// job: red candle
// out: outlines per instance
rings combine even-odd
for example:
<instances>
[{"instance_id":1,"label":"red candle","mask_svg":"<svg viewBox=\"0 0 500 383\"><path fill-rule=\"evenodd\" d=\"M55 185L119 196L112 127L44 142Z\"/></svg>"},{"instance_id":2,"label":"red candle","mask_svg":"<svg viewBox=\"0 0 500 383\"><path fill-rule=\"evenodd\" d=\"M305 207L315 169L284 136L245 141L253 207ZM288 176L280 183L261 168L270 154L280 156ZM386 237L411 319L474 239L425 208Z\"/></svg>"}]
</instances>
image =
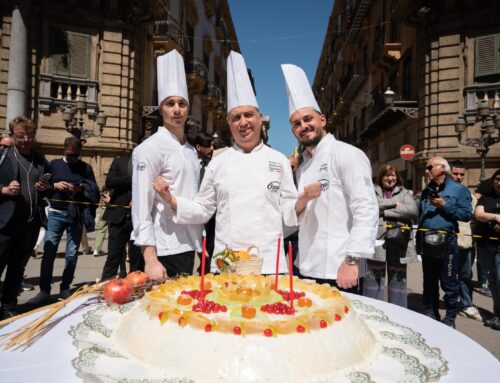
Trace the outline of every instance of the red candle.
<instances>
[{"instance_id":1,"label":"red candle","mask_svg":"<svg viewBox=\"0 0 500 383\"><path fill-rule=\"evenodd\" d=\"M290 241L288 244L288 248L289 268L289 274L290 294L290 299L291 307L293 308L294 306L293 299L294 301L293 284L293 262L292 245Z\"/></svg>"},{"instance_id":2,"label":"red candle","mask_svg":"<svg viewBox=\"0 0 500 383\"><path fill-rule=\"evenodd\" d=\"M278 283L279 265L280 251L281 241L281 237L278 238L277 252L276 263L275 282L275 289L277 292L278 287Z\"/></svg>"},{"instance_id":3,"label":"red candle","mask_svg":"<svg viewBox=\"0 0 500 383\"><path fill-rule=\"evenodd\" d=\"M206 238L205 233L202 234L204 234L202 238L202 250L201 269L200 290L200 301L204 301L204 292L203 294L204 288L204 279L205 273L206 253Z\"/></svg>"}]
</instances>

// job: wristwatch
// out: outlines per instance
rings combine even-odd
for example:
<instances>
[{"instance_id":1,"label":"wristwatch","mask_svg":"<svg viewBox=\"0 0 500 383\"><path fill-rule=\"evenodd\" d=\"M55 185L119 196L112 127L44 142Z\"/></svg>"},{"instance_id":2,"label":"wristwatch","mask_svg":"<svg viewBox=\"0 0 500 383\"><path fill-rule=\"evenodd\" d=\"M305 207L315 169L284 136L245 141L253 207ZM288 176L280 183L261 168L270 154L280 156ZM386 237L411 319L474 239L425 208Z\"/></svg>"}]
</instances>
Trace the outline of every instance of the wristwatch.
<instances>
[{"instance_id":1,"label":"wristwatch","mask_svg":"<svg viewBox=\"0 0 500 383\"><path fill-rule=\"evenodd\" d=\"M354 265L358 265L359 263L359 259L360 258L349 255L346 255L344 262L348 265L352 266Z\"/></svg>"}]
</instances>

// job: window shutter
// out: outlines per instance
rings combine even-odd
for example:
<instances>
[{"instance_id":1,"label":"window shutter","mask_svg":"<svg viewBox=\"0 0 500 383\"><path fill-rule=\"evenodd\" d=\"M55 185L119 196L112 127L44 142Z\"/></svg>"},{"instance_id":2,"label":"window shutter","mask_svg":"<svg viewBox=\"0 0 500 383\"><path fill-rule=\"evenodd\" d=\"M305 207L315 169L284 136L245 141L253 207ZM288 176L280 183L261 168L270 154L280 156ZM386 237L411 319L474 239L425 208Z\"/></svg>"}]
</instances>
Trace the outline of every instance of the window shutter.
<instances>
[{"instance_id":1,"label":"window shutter","mask_svg":"<svg viewBox=\"0 0 500 383\"><path fill-rule=\"evenodd\" d=\"M50 74L69 77L85 78L89 78L90 50L90 35L55 29L51 29L50 34L49 57L49 70Z\"/></svg>"},{"instance_id":2,"label":"window shutter","mask_svg":"<svg viewBox=\"0 0 500 383\"><path fill-rule=\"evenodd\" d=\"M500 34L493 35L481 36L476 38L475 55L475 77L487 76L491 75L500 74Z\"/></svg>"}]
</instances>

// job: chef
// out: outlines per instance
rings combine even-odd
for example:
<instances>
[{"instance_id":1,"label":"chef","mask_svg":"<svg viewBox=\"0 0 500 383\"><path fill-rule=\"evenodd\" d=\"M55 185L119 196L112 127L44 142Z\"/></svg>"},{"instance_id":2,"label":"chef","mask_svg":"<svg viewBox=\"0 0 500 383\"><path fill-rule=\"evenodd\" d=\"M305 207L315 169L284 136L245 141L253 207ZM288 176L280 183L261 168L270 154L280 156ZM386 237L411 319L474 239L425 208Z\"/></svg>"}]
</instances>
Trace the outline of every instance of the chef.
<instances>
[{"instance_id":1,"label":"chef","mask_svg":"<svg viewBox=\"0 0 500 383\"><path fill-rule=\"evenodd\" d=\"M200 251L202 225L197 224L185 225L178 224L173 221L174 211L158 196L153 187L153 181L157 176L161 176L168 181L172 191L177 195L190 199L194 198L198 190L200 168L195 150L186 140L184 130L189 110L189 102L183 58L176 50L157 58L157 81L159 109L163 119L163 126L159 127L157 132L142 143L133 151L132 204L133 236L136 245L141 247L145 262L145 271L152 280L160 280L180 274L192 274L195 251Z\"/></svg>"},{"instance_id":2,"label":"chef","mask_svg":"<svg viewBox=\"0 0 500 383\"><path fill-rule=\"evenodd\" d=\"M227 64L227 77L228 121L235 145L211 160L206 169L199 193L194 200L176 195L167 181L159 178L155 184L156 189L177 212L176 223L204 223L216 210L215 254L227 247L235 249L246 249L252 245L257 247L264 259L262 273L275 273L278 238L283 236L283 222L289 226L295 226L297 222L295 207L297 200L297 192L293 181L292 170L286 157L279 152L265 145L261 140L262 119L243 58L240 54L231 51ZM279 272L286 272L288 268L283 255L280 259ZM305 205L311 197L305 193L300 197ZM283 241L281 241L281 254L284 254ZM214 262L212 262L212 271L216 270Z\"/></svg>"},{"instance_id":3,"label":"chef","mask_svg":"<svg viewBox=\"0 0 500 383\"><path fill-rule=\"evenodd\" d=\"M305 147L304 160L296 172L299 193L303 190L305 185L316 183L320 184L321 192L319 197L309 202L302 211L298 211L300 228L299 233L299 250L298 265L301 275L314 279L321 283L337 284L339 288L350 289L357 285L360 258L369 258L373 257L378 221L378 206L371 177L371 169L369 161L363 152L353 146L339 141L331 134L326 132L326 117L321 113L306 76L302 69L294 65L286 64L282 66L285 79L289 105L289 119L293 134Z\"/></svg>"}]
</instances>

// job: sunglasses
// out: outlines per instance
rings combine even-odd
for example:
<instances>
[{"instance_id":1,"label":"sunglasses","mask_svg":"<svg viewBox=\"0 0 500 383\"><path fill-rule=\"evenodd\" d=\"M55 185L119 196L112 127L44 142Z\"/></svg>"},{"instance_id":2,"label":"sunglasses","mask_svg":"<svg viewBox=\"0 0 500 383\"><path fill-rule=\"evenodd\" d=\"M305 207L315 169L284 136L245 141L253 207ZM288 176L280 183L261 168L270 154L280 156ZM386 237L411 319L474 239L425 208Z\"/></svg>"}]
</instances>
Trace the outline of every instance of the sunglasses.
<instances>
[{"instance_id":1,"label":"sunglasses","mask_svg":"<svg viewBox=\"0 0 500 383\"><path fill-rule=\"evenodd\" d=\"M435 165L427 165L425 169L430 172L434 167L439 165L441 166L445 166L441 164L437 164Z\"/></svg>"},{"instance_id":2,"label":"sunglasses","mask_svg":"<svg viewBox=\"0 0 500 383\"><path fill-rule=\"evenodd\" d=\"M31 133L29 134L13 134L14 137L19 140L33 140L35 136L35 134Z\"/></svg>"}]
</instances>

